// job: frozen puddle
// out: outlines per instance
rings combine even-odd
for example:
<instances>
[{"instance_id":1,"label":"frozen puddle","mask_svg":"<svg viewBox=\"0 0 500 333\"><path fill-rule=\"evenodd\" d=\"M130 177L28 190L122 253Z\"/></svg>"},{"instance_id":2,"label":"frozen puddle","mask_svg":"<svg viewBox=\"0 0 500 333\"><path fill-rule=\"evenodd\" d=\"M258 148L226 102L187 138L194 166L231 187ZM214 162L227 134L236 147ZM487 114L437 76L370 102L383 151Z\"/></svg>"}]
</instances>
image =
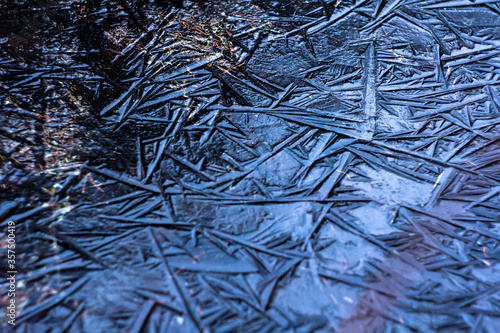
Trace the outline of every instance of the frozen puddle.
<instances>
[{"instance_id":1,"label":"frozen puddle","mask_svg":"<svg viewBox=\"0 0 500 333\"><path fill-rule=\"evenodd\" d=\"M350 186L359 190L362 195L372 200L372 202L357 208L350 211L350 213L365 230L374 235L386 234L395 230L390 224L396 208L402 204L408 204L418 206L424 205L430 197L433 187L431 183L423 183L411 180L394 174L384 170L376 170L364 165L357 168L372 180L368 181L362 181L346 178L341 185Z\"/></svg>"}]
</instances>

